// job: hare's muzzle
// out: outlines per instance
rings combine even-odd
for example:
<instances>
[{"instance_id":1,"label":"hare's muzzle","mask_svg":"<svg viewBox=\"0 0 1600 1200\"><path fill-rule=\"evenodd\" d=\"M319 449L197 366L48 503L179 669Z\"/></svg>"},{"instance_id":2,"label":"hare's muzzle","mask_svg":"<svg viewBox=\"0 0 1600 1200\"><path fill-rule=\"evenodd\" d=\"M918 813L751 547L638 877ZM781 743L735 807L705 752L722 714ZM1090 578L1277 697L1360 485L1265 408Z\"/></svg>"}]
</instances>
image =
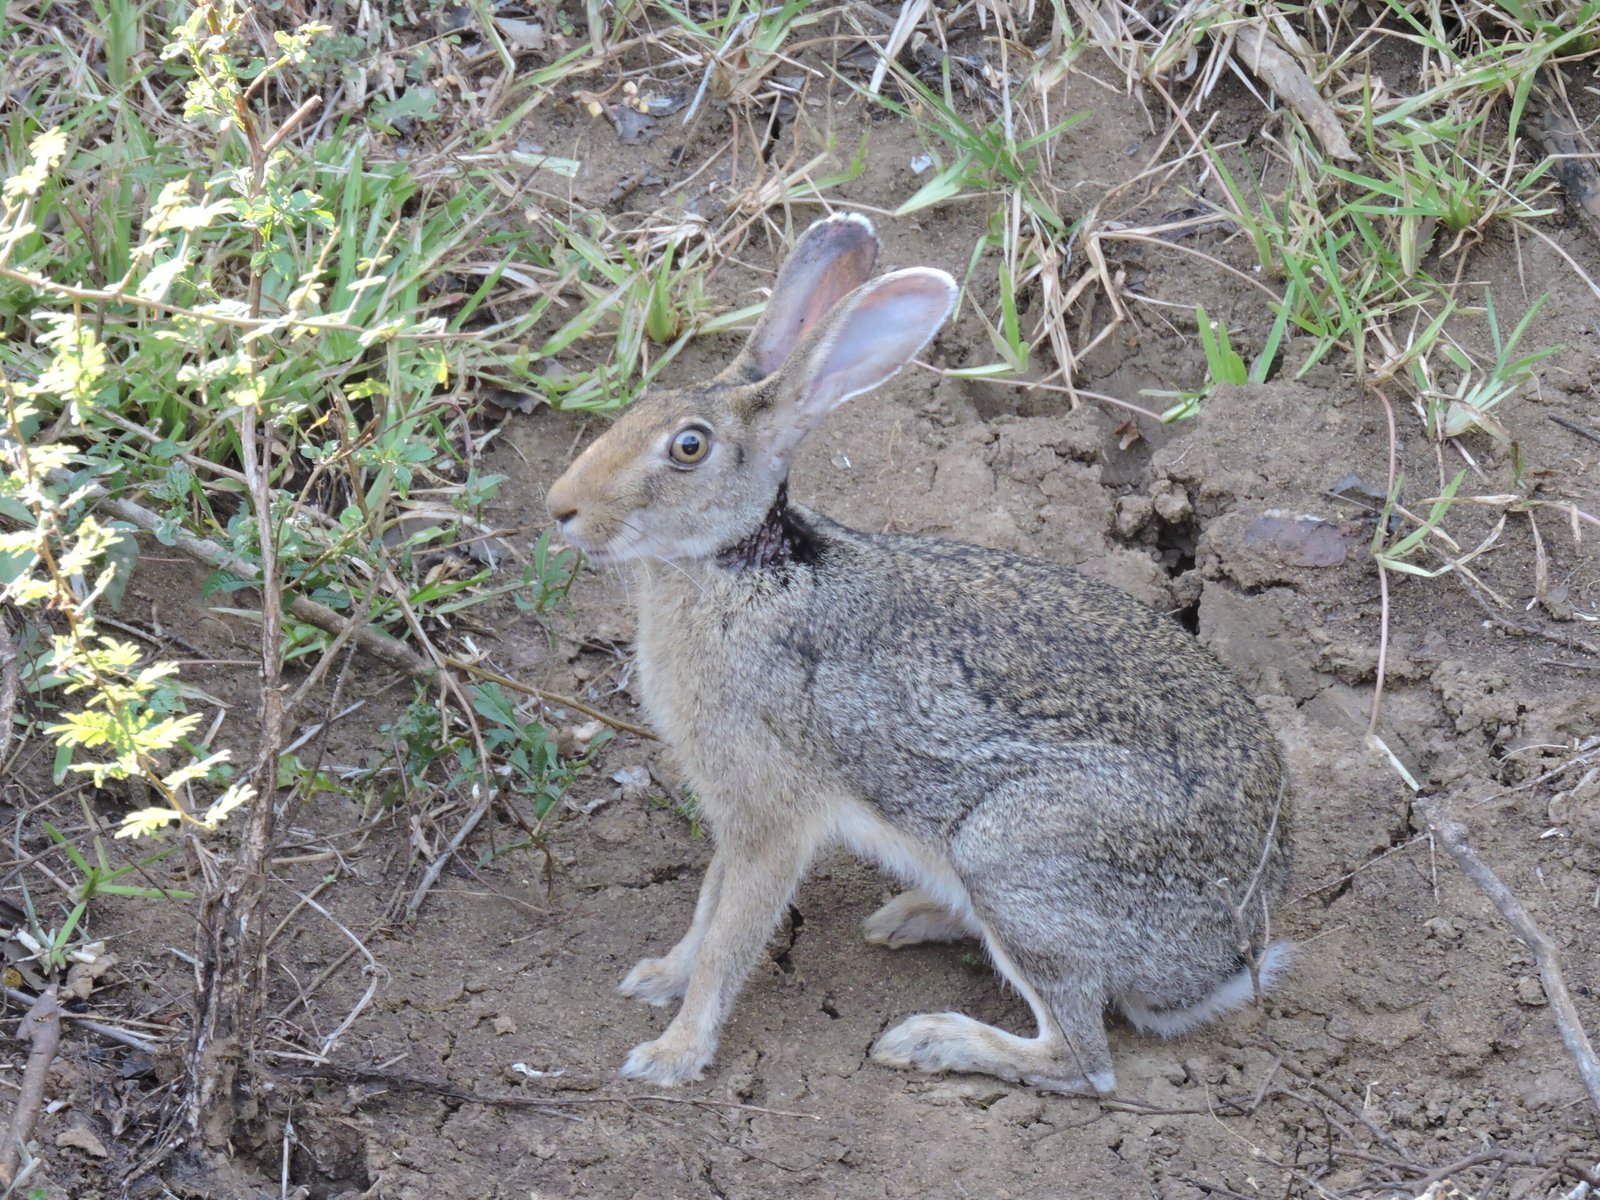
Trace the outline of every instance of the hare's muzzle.
<instances>
[{"instance_id":1,"label":"hare's muzzle","mask_svg":"<svg viewBox=\"0 0 1600 1200\"><path fill-rule=\"evenodd\" d=\"M573 477L576 472L576 465L554 483L547 494L547 509L556 526L557 536L567 545L576 547L591 557L602 554L609 535L603 527L606 504L604 498L584 493L583 487Z\"/></svg>"},{"instance_id":2,"label":"hare's muzzle","mask_svg":"<svg viewBox=\"0 0 1600 1200\"><path fill-rule=\"evenodd\" d=\"M570 468L551 485L546 498L547 510L558 526L564 527L578 515L579 503L571 478L574 471Z\"/></svg>"}]
</instances>

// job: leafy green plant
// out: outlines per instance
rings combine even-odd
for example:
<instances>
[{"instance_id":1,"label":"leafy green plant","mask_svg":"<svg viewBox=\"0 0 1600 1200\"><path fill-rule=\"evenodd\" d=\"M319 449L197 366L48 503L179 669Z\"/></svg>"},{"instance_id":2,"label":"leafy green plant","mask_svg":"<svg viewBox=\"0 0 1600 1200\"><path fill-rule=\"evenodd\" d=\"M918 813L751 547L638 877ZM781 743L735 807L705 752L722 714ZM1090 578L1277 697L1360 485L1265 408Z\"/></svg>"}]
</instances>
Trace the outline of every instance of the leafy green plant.
<instances>
[{"instance_id":1,"label":"leafy green plant","mask_svg":"<svg viewBox=\"0 0 1600 1200\"><path fill-rule=\"evenodd\" d=\"M1216 385L1245 385L1255 377L1232 347L1227 326L1220 320L1212 322L1203 305L1196 305L1197 326L1207 365L1207 382L1199 391L1177 392L1148 389L1140 394L1177 401L1160 415L1163 422L1171 422L1192 417L1198 413L1202 402ZM1264 371L1265 362L1258 360Z\"/></svg>"},{"instance_id":2,"label":"leafy green plant","mask_svg":"<svg viewBox=\"0 0 1600 1200\"><path fill-rule=\"evenodd\" d=\"M686 4L659 2L652 6L687 34L690 43L708 53L714 65L706 83L721 97L739 99L755 95L764 80L784 62L784 45L797 30L816 24L820 17L806 10L816 8L804 0L785 0L772 6L756 0L733 0L729 4L712 9L708 19L699 15L705 10Z\"/></svg>"},{"instance_id":3,"label":"leafy green plant","mask_svg":"<svg viewBox=\"0 0 1600 1200\"><path fill-rule=\"evenodd\" d=\"M984 123L966 114L954 95L949 61L943 63L939 91L897 66L890 69L905 99L873 94L872 101L915 124L935 171L895 212L899 218L959 200L980 199L994 206L985 231L975 244L966 270L969 281L986 258L993 257L998 288L995 313L975 309L999 358L992 362L952 370L955 378L994 378L1021 375L1029 369L1035 347L1049 339L1056 346L1058 359L1065 359L1058 332L1062 314L1052 299L1051 277L1060 271L1062 247L1070 244L1077 228L1061 214L1062 202L1049 181L1049 158L1054 142L1092 114L1077 112L1032 135L1018 136L1015 117L1030 80L1002 99L1001 113ZM1036 304L1032 329L1023 329L1021 296L1031 289L1046 301Z\"/></svg>"},{"instance_id":4,"label":"leafy green plant","mask_svg":"<svg viewBox=\"0 0 1600 1200\"><path fill-rule=\"evenodd\" d=\"M1502 348L1490 298L1487 302L1497 363L1474 381L1461 351L1446 336L1448 322L1462 313L1453 286L1439 279L1426 265L1477 241L1496 220L1526 225L1550 213L1532 198L1547 171L1548 162L1498 180L1479 162L1487 155L1480 115L1460 114L1426 122L1416 116L1382 120L1368 95L1364 111L1372 153L1367 167L1359 172L1331 163L1301 134L1287 138L1287 185L1281 195L1268 198L1257 184L1245 189L1223 155L1211 148L1207 156L1227 198L1227 210L1245 232L1263 274L1283 282L1283 293L1263 356L1270 361L1290 331L1310 336L1310 343L1294 371L1301 377L1338 347L1349 351L1357 378L1376 383L1397 380L1413 388L1426 424L1433 436L1454 436L1488 420L1487 412L1527 378L1529 368L1553 351L1512 358L1526 320ZM1441 396L1435 382L1441 355L1461 372L1457 394Z\"/></svg>"},{"instance_id":5,"label":"leafy green plant","mask_svg":"<svg viewBox=\"0 0 1600 1200\"><path fill-rule=\"evenodd\" d=\"M613 734L607 729L594 733L580 756L564 756L554 733L537 712L517 703L503 686L491 681L467 689L473 711L481 721L481 740L449 717L435 700L420 693L397 721L384 725L381 732L398 748L400 775L395 782L408 791L429 781L448 790L466 788L490 778L512 795L531 800L534 821L543 822ZM388 773L386 768L373 771L373 779Z\"/></svg>"},{"instance_id":6,"label":"leafy green plant","mask_svg":"<svg viewBox=\"0 0 1600 1200\"><path fill-rule=\"evenodd\" d=\"M144 874L178 848L170 845L140 860L113 867L103 838L96 831L92 836L94 861L90 861L64 833L48 821L41 823L45 833L77 873L77 881L68 887L66 899L70 907L58 925L48 925L40 915L25 880L19 888L26 920L25 940L44 973L53 974L66 969L75 958L80 945L82 924L91 901L104 895L132 898L186 900L194 898L191 892L118 882L130 876Z\"/></svg>"},{"instance_id":7,"label":"leafy green plant","mask_svg":"<svg viewBox=\"0 0 1600 1200\"><path fill-rule=\"evenodd\" d=\"M1420 411L1429 434L1440 439L1460 436L1481 427L1510 442L1511 438L1491 414L1495 408L1533 378L1533 367L1561 350L1561 346L1546 347L1514 358L1517 346L1548 297L1542 297L1530 307L1508 336L1503 338L1491 295L1485 290L1484 311L1491 335L1494 356L1492 363L1480 370L1458 346L1445 344L1440 351L1460 373L1453 391L1443 393L1433 380L1433 371L1425 359L1415 359L1412 366Z\"/></svg>"},{"instance_id":8,"label":"leafy green plant","mask_svg":"<svg viewBox=\"0 0 1600 1200\"><path fill-rule=\"evenodd\" d=\"M33 672L35 687L58 687L65 696L82 698L79 707L65 707L48 731L58 741L57 774L69 769L89 774L98 786L108 779L146 778L166 801L162 820L188 820L212 828L253 794L247 784L232 784L198 816L178 803L178 793L227 758L225 752L199 758L173 770L159 760L181 746L200 718L183 712L167 682L177 671L171 663L141 664L141 652L131 643L99 633L94 615L98 602L117 581L119 565L112 555L123 535L79 509L89 489L84 478L72 470L78 458L70 444L34 444L42 417L54 407L81 423L99 397L107 370L106 348L91 328L73 313L49 314L40 342L52 355L30 385L0 381L4 409L0 453L0 511L20 528L0 535L0 551L9 561L2 597L15 605L56 611L66 628L53 635L45 662ZM60 131L49 131L33 139L31 164L6 182L0 225L0 256L30 234L34 203L67 149ZM77 762L82 751L94 756Z\"/></svg>"},{"instance_id":9,"label":"leafy green plant","mask_svg":"<svg viewBox=\"0 0 1600 1200\"><path fill-rule=\"evenodd\" d=\"M278 56L249 65L240 42L240 9L228 2L195 5L162 55L183 86L185 117L215 138L214 168L198 173L182 140L160 141L125 121L109 144L75 146L72 129L93 127L93 114L33 136L31 152L12 169L0 210L0 316L23 334L0 342L6 381L4 513L20 529L4 534L8 599L72 614L72 625L30 677L85 701L52 724L64 770L92 757L96 781L139 773L164 786L168 819L213 823L250 795L241 783L222 810L178 806L174 792L209 775L226 750L175 771L161 759L182 748L198 717L182 712L182 688L169 665L146 663L133 645L97 634L93 608L119 592L138 553L135 541L83 510L110 491L157 508L157 537L219 540L249 571L214 575L211 592L250 588L265 568L320 605L407 631L401 613L465 608L482 574L459 586L392 576L361 613L359 597L371 591L364 564L440 541L468 512L408 524L408 537L391 551L388 528L421 507L415 493L466 475L459 497L480 506L494 490L456 450L463 409L447 387L520 369L527 352L513 347L544 307L498 326L493 336L466 334L515 248L447 316L431 315L428 290L452 258L479 251L472 229L494 193L486 185L428 193L403 163L374 163L340 129L308 155L290 152L285 138L309 103L273 133L259 126L253 108L270 80L293 74L325 31L314 24L276 35ZM248 502L247 424L262 418L288 451L265 462L271 518L264 521ZM44 225L36 216L81 205L59 178L91 157L104 164L83 186L103 190L81 219ZM280 660L315 659L333 640L326 630L287 620ZM105 17L126 41L131 13L112 8ZM320 494L349 497L343 509L315 502ZM129 830L160 827L150 809ZM142 212L131 202L140 189L150 198Z\"/></svg>"},{"instance_id":10,"label":"leafy green plant","mask_svg":"<svg viewBox=\"0 0 1600 1200\"><path fill-rule=\"evenodd\" d=\"M1427 518L1408 532L1390 535L1390 518L1396 507L1403 479L1398 477L1381 513L1371 543L1372 556L1382 570L1428 578L1433 578L1452 570L1457 564L1452 560L1437 568L1425 568L1410 560L1428 544L1429 537L1442 536L1441 523L1452 507L1455 496L1465 476L1465 471L1460 471L1450 482L1431 506ZM1452 550L1460 549L1450 542Z\"/></svg>"},{"instance_id":11,"label":"leafy green plant","mask_svg":"<svg viewBox=\"0 0 1600 1200\"><path fill-rule=\"evenodd\" d=\"M473 709L486 720L484 739L487 751L495 757L499 773L513 792L532 800L534 819L541 822L561 799L579 773L612 735L604 729L591 738L584 756L564 761L551 731L539 720L523 713L499 685L488 682L471 688Z\"/></svg>"},{"instance_id":12,"label":"leafy green plant","mask_svg":"<svg viewBox=\"0 0 1600 1200\"><path fill-rule=\"evenodd\" d=\"M553 540L553 530L546 528L536 542L520 583L514 586L513 599L520 611L536 615L544 615L565 600L576 578L580 563L579 553L570 548L556 546Z\"/></svg>"},{"instance_id":13,"label":"leafy green plant","mask_svg":"<svg viewBox=\"0 0 1600 1200\"><path fill-rule=\"evenodd\" d=\"M943 66L941 90L937 92L898 67L894 74L909 98L905 103L884 95L874 98L884 108L916 124L931 146L944 150L937 161L949 156L932 177L896 209L895 216L906 216L969 194L1015 196L1026 215L1051 235L1066 238L1069 227L1046 189L1041 153L1063 134L1090 117L1090 112L1078 112L1035 134L1019 138L1004 115L981 124L965 115L954 98L948 61Z\"/></svg>"}]
</instances>

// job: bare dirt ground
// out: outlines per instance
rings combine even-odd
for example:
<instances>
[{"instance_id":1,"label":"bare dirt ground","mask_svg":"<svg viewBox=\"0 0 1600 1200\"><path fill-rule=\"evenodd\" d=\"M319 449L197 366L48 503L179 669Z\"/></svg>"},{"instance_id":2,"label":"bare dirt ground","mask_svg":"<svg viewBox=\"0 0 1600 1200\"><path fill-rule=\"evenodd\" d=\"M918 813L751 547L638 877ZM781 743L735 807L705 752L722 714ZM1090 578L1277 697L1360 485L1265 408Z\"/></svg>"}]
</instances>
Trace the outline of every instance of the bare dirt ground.
<instances>
[{"instance_id":1,"label":"bare dirt ground","mask_svg":"<svg viewBox=\"0 0 1600 1200\"><path fill-rule=\"evenodd\" d=\"M622 999L614 987L635 959L670 945L687 922L710 846L670 800L674 779L657 746L622 735L581 783L549 832L550 852L486 853L512 829L480 829L408 926L390 918L411 845L403 806L377 817L337 794L301 811L279 865L282 989L267 1005L286 1024L337 1037L334 1079L297 1076L291 1059L260 1102L260 1134L235 1181L137 1173L132 1128L172 1076L172 1065L78 1037L57 1066L65 1107L45 1119L40 1138L56 1150L50 1195L90 1196L133 1170L133 1195L280 1195L323 1197L1171 1197L1413 1196L1449 1177L1471 1196L1557 1196L1574 1186L1547 1164L1595 1165L1600 1139L1524 948L1477 890L1431 845L1399 774L1364 744L1381 629L1370 509L1329 493L1352 473L1381 492L1388 474L1385 413L1330 363L1303 380L1216 390L1197 419L1127 441L1126 413L913 371L833 416L808 445L792 477L795 497L859 528L939 534L1069 562L1186 621L1258 697L1286 748L1296 791L1296 886L1274 924L1301 947L1291 973L1264 1006L1170 1043L1113 1028L1120 1102L1054 1097L989 1079L896 1074L867 1060L875 1035L912 1012L952 1008L1022 1031L1028 1016L969 945L887 951L862 943L858 923L893 891L887 878L843 856L819 864L738 1006L707 1079L667 1096L643 1096L613 1075L629 1047L658 1033L669 1014ZM1382 733L1410 771L1437 794L1558 945L1587 1026L1600 1029L1600 777L1573 754L1600 729L1600 553L1556 518L1513 514L1473 574L1394 584ZM1467 268L1505 300L1554 293L1537 335L1567 348L1542 365L1540 384L1500 410L1540 493L1596 510L1600 444L1548 419L1555 414L1600 432L1592 372L1600 336L1593 294L1545 244L1505 241L1474 250ZM549 634L509 608L475 636L501 669L634 717L627 578L587 573ZM101 998L122 1013L171 1027L188 991L189 915L181 908L107 903L95 915L127 978ZM1086 205L1136 171L1155 139L1142 107L1089 55L1065 85L1061 111L1093 110L1056 153ZM674 197L680 142L620 146L611 127L565 104L536 110L526 137L584 163L573 189L592 204L627 178L647 178L626 202L649 209ZM496 514L503 525L539 524L544 490L603 419L542 411L509 417L489 464L512 478ZM1194 335L1151 308L1094 352L1078 378L1117 396L1194 384L1204 372ZM1120 263L1143 294L1201 300L1253 349L1271 322L1263 304L1201 261L1143 251ZM178 607L198 577L174 563L136 578L126 620L181 633L199 655L238 660L254 633ZM833 116L840 146L868 131L868 171L833 195L840 207L890 210L914 188L912 131L841 107ZM960 272L973 237L959 204L900 221L878 217L886 266L928 264ZM406 691L368 663L353 686L368 705L337 732L330 765L371 762ZM1409 500L1427 498L1462 464L1400 413L1398 453ZM756 239L710 285L727 306L753 302L782 253ZM1475 436L1466 495L1511 491L1511 451ZM925 356L935 368L982 362L983 329L965 313ZM731 335L699 344L674 367L674 382L710 372L738 343ZM1576 224L1553 235L1591 275L1600 275L1600 247ZM1255 99L1224 87L1217 104L1239 133L1263 119ZM1464 548L1478 544L1497 516L1458 507L1449 528ZM249 667L218 666L205 685L221 699L250 691ZM28 807L48 764L36 758L7 790L9 805ZM1224 227L1194 235L1209 252L1240 262ZM1188 203L1175 187L1139 210L1153 217ZM683 200L714 204L716 179L700 179ZM613 781L638 766L656 771L644 786ZM370 986L374 999L339 1030Z\"/></svg>"}]
</instances>

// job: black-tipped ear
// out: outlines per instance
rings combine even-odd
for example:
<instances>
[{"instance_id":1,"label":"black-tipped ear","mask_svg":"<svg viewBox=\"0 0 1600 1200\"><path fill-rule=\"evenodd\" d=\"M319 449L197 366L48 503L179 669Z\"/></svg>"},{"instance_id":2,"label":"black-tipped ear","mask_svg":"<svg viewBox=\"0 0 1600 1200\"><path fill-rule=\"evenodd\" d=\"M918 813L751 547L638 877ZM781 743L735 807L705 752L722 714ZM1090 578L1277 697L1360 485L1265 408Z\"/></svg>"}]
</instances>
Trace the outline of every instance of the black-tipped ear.
<instances>
[{"instance_id":1,"label":"black-tipped ear","mask_svg":"<svg viewBox=\"0 0 1600 1200\"><path fill-rule=\"evenodd\" d=\"M870 278L880 246L870 221L857 214L843 213L818 221L805 231L778 273L766 311L753 332L737 366L745 379L763 379L784 363L798 344L813 331L839 302Z\"/></svg>"}]
</instances>

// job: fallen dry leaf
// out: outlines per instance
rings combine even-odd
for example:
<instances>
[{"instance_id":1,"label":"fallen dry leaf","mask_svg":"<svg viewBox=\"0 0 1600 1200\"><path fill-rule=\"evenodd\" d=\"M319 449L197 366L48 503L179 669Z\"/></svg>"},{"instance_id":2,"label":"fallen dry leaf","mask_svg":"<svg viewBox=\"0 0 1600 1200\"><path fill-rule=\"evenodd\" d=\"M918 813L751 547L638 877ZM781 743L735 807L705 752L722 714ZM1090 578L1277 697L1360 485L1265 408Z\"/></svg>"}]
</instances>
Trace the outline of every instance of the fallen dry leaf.
<instances>
[{"instance_id":1,"label":"fallen dry leaf","mask_svg":"<svg viewBox=\"0 0 1600 1200\"><path fill-rule=\"evenodd\" d=\"M55 1144L58 1149L78 1149L96 1158L108 1158L109 1153L105 1145L87 1125L75 1124L62 1131L55 1139Z\"/></svg>"}]
</instances>

